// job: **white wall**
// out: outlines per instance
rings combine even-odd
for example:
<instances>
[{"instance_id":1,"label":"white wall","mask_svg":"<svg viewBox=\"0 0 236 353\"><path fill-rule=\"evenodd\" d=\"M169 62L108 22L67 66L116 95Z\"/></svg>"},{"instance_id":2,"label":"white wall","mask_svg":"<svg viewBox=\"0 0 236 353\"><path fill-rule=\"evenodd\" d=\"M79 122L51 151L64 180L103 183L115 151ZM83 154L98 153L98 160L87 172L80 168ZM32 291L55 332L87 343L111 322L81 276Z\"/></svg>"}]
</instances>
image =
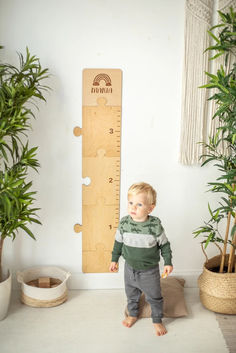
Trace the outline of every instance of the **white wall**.
<instances>
[{"instance_id":1,"label":"white wall","mask_svg":"<svg viewBox=\"0 0 236 353\"><path fill-rule=\"evenodd\" d=\"M70 288L108 288L123 286L122 271L118 274L81 274L81 235L73 232L74 223L82 223L81 206L81 139L73 136L73 128L81 125L81 81L83 68L119 68L123 70L122 142L121 167L121 216L126 215L126 192L131 183L142 180L150 183L158 190L158 205L153 214L161 218L172 245L176 275L198 274L202 267L203 257L200 249L199 240L193 239L192 231L208 218L207 201L210 196L206 192L206 182L215 178L212 168L188 167L178 164L181 112L181 85L184 39L184 0L70 0L66 1L50 0L0 0L0 43L6 47L0 54L0 58L15 63L17 59L15 51L24 53L27 45L32 53L39 56L43 67L48 67L52 75L48 83L53 91L47 95L47 104L40 104L40 109L31 136L31 144L39 146L39 159L42 166L39 175L33 174L35 189L39 191L37 204L41 207L40 216L43 226L31 226L37 237L36 242L21 233L13 244L9 239L6 243L4 255L5 263L14 270L39 265L58 265L72 272Z\"/></svg>"}]
</instances>

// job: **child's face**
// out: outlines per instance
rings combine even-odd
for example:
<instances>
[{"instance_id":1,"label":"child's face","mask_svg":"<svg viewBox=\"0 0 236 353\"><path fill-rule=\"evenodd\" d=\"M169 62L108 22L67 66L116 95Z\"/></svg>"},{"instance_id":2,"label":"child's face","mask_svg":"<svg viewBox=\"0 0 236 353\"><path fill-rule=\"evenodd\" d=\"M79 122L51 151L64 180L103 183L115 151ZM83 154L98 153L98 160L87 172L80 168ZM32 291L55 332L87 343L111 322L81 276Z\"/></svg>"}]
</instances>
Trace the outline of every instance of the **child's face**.
<instances>
[{"instance_id":1,"label":"child's face","mask_svg":"<svg viewBox=\"0 0 236 353\"><path fill-rule=\"evenodd\" d=\"M148 203L146 194L142 193L138 193L140 194L132 195L128 195L128 213L134 221L139 222L143 222L147 220L149 213L151 213L155 206Z\"/></svg>"}]
</instances>

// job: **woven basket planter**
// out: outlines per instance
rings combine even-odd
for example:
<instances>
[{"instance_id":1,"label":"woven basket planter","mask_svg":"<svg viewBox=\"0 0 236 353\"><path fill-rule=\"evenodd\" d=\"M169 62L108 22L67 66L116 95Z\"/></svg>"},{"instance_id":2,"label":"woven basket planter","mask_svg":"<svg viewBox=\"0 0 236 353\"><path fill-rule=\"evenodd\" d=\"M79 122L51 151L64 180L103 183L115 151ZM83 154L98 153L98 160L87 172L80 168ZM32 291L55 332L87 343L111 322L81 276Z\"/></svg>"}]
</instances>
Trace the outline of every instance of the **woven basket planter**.
<instances>
[{"instance_id":1,"label":"woven basket planter","mask_svg":"<svg viewBox=\"0 0 236 353\"><path fill-rule=\"evenodd\" d=\"M203 272L200 276L198 280L198 284L200 291L200 298L203 305L208 309L214 312L225 314L236 314L236 273L220 273L211 271L209 270L220 265L221 258L220 254L210 259L205 262ZM228 263L229 255L226 255L225 264L226 266Z\"/></svg>"},{"instance_id":2,"label":"woven basket planter","mask_svg":"<svg viewBox=\"0 0 236 353\"><path fill-rule=\"evenodd\" d=\"M57 267L51 266L49 267L36 267L30 268L22 272L18 272L17 277L18 282L21 283L21 301L25 304L34 307L53 307L59 305L63 303L67 300L67 288L66 283L71 274ZM51 288L38 288L29 284L41 277L49 277L53 279L58 279L54 281L61 284L59 284Z\"/></svg>"}]
</instances>

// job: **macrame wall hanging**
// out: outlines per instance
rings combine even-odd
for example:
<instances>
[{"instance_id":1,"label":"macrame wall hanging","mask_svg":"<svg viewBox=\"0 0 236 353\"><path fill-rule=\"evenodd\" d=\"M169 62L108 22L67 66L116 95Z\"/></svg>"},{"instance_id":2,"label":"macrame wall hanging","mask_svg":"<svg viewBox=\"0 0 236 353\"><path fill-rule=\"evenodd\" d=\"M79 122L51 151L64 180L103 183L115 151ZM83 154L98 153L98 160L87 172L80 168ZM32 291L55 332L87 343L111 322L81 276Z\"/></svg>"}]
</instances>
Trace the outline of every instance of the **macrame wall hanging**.
<instances>
[{"instance_id":1,"label":"macrame wall hanging","mask_svg":"<svg viewBox=\"0 0 236 353\"><path fill-rule=\"evenodd\" d=\"M205 71L210 72L216 72L218 67L222 64L221 58L212 62L209 59L209 52L204 53L204 50L211 45L210 38L207 32L213 24L213 20L216 16L218 10L225 12L231 7L236 8L236 0L186 0L185 7L185 47L182 92L182 111L181 130L180 153L180 163L187 165L201 164L199 158L204 152L203 145L198 142L207 141L207 137L217 128L215 119L212 124L211 117L213 116L215 108L212 101L207 101L208 97L208 89L199 89L198 87L206 83L206 78Z\"/></svg>"}]
</instances>

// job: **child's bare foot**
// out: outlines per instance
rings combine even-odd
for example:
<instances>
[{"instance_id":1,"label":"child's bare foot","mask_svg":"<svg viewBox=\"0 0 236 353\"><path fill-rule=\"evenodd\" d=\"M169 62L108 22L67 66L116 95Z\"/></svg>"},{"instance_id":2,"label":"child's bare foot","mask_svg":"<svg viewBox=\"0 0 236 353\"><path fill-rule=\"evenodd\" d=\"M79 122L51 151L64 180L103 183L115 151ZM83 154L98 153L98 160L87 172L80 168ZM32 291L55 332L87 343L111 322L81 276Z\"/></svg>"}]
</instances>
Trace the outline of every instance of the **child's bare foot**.
<instances>
[{"instance_id":1,"label":"child's bare foot","mask_svg":"<svg viewBox=\"0 0 236 353\"><path fill-rule=\"evenodd\" d=\"M162 323L154 323L154 325L155 331L157 336L161 336L166 334L167 332L166 328L165 327Z\"/></svg>"},{"instance_id":2,"label":"child's bare foot","mask_svg":"<svg viewBox=\"0 0 236 353\"><path fill-rule=\"evenodd\" d=\"M127 327L130 327L139 319L136 317L129 316L125 318L122 322L123 325Z\"/></svg>"}]
</instances>

